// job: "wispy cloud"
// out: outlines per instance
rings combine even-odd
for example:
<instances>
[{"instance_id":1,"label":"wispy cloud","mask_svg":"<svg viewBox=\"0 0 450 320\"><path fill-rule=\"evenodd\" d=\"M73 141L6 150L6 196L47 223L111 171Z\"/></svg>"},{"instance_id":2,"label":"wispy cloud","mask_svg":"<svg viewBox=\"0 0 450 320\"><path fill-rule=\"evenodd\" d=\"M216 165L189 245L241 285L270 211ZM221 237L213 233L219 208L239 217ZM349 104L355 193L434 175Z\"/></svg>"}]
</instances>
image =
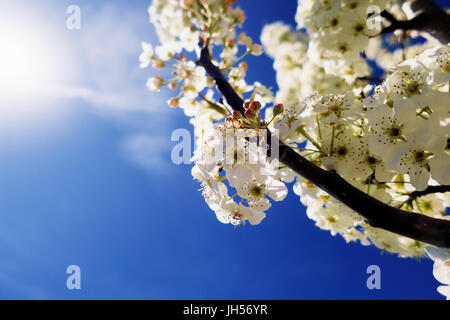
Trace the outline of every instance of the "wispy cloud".
<instances>
[{"instance_id":1,"label":"wispy cloud","mask_svg":"<svg viewBox=\"0 0 450 320\"><path fill-rule=\"evenodd\" d=\"M157 173L158 172L166 172L169 167L170 155L170 144L161 137L157 137L141 134L139 134L124 141L121 148L125 156L142 167L149 171Z\"/></svg>"},{"instance_id":2,"label":"wispy cloud","mask_svg":"<svg viewBox=\"0 0 450 320\"><path fill-rule=\"evenodd\" d=\"M145 70L140 69L138 58L141 51L141 41L155 42L157 38L148 20L147 7L149 1L143 1L141 7L124 7L121 3L93 4L86 4L81 7L84 17L91 17L83 24L78 38L74 39L74 50L79 50L79 77L77 85L63 85L50 88L56 95L84 100L108 116L113 116L133 132L120 145L120 151L126 158L153 173L162 172L168 168L168 162L170 142L165 130L170 122L172 113L166 102L169 97L162 92L158 94L148 92L145 84L147 77L155 75L155 71L150 68Z\"/></svg>"},{"instance_id":3,"label":"wispy cloud","mask_svg":"<svg viewBox=\"0 0 450 320\"><path fill-rule=\"evenodd\" d=\"M157 107L161 104L164 104L164 98L158 97L152 99L148 96L142 93L135 93L128 91L120 92L103 90L90 87L86 87L69 85L50 84L48 85L39 87L39 92L62 98L73 99L80 99L90 104L95 107L118 109L125 111L139 111L156 112L161 113L161 108Z\"/></svg>"},{"instance_id":4,"label":"wispy cloud","mask_svg":"<svg viewBox=\"0 0 450 320\"><path fill-rule=\"evenodd\" d=\"M120 7L124 4L113 3L115 5L109 3L98 6L84 5L81 9L84 17L88 17L77 35L72 32L74 50L78 51L79 77L77 86L57 88L61 93L84 99L98 106L135 110L157 111L162 114L168 109L160 107L166 105L167 98L162 94L155 94L149 93L145 86L146 78L152 75L152 69L144 70L139 68L138 57L141 51L141 41L150 34L148 41L157 41L148 20L146 8L147 3L143 2L143 7Z\"/></svg>"}]
</instances>

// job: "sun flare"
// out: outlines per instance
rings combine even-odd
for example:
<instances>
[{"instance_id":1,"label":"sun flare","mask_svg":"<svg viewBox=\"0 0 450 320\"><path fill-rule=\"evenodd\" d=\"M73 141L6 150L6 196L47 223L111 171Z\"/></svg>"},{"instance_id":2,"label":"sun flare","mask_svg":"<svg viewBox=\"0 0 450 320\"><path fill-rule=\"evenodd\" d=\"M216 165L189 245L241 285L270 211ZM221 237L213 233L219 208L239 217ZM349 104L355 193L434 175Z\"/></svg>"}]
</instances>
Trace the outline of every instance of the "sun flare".
<instances>
[{"instance_id":1,"label":"sun flare","mask_svg":"<svg viewBox=\"0 0 450 320\"><path fill-rule=\"evenodd\" d=\"M31 93L36 90L41 86L55 80L57 73L56 63L57 59L52 51L54 44L51 39L51 35L44 30L37 29L36 24L28 20L22 21L15 19L0 20L0 87L3 95L12 95L20 93Z\"/></svg>"}]
</instances>

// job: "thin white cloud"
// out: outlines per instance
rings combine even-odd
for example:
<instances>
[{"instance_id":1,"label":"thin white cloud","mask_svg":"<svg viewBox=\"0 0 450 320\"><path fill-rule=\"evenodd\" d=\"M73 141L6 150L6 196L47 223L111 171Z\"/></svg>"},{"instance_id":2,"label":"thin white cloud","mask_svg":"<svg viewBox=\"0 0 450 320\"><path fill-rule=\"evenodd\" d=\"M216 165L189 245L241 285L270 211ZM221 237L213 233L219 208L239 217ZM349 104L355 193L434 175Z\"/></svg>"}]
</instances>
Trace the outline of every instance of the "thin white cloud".
<instances>
[{"instance_id":1,"label":"thin white cloud","mask_svg":"<svg viewBox=\"0 0 450 320\"><path fill-rule=\"evenodd\" d=\"M139 134L124 141L121 148L127 158L149 171L156 173L161 171L166 172L169 167L170 155L170 143L162 137Z\"/></svg>"},{"instance_id":2,"label":"thin white cloud","mask_svg":"<svg viewBox=\"0 0 450 320\"><path fill-rule=\"evenodd\" d=\"M161 114L161 108L152 107L156 105L164 104L165 97L157 96L153 97L145 95L141 93L123 92L115 92L79 86L52 84L54 85L41 86L39 89L41 93L45 93L49 95L70 99L81 99L95 107L119 109L126 111L142 111L153 112L157 111Z\"/></svg>"},{"instance_id":3,"label":"thin white cloud","mask_svg":"<svg viewBox=\"0 0 450 320\"><path fill-rule=\"evenodd\" d=\"M145 84L147 77L155 75L156 71L151 69L143 70L139 68L138 57L141 51L141 41L150 34L150 41L156 41L156 37L148 20L147 15L146 4L141 7L127 7L126 11L121 8L122 4L116 4L106 3L99 8L95 6L85 6L81 8L83 15L93 17L84 23L78 37L74 37L74 50L78 51L79 77L79 85L58 89L63 93L84 99L98 106L135 110L143 110L152 111L156 110L160 113L166 113L168 108L165 108L168 97L161 93L153 94L148 91Z\"/></svg>"},{"instance_id":4,"label":"thin white cloud","mask_svg":"<svg viewBox=\"0 0 450 320\"><path fill-rule=\"evenodd\" d=\"M150 2L145 2L142 7L127 7L127 11L122 9L123 4L109 3L101 6L81 7L83 16L92 16L90 20L83 24L79 39L74 44L79 53L80 65L78 86L55 86L51 89L56 94L70 98L80 98L94 106L101 109L102 113L113 116L136 133L123 141L120 146L121 153L128 159L152 173L168 171L170 158L170 142L163 132L173 114L166 101L169 97L162 92L157 94L148 92L145 84L147 77L156 75L157 71L150 68L144 70L139 68L138 57L141 51L141 41L155 42L157 38L147 16L147 6Z\"/></svg>"}]
</instances>

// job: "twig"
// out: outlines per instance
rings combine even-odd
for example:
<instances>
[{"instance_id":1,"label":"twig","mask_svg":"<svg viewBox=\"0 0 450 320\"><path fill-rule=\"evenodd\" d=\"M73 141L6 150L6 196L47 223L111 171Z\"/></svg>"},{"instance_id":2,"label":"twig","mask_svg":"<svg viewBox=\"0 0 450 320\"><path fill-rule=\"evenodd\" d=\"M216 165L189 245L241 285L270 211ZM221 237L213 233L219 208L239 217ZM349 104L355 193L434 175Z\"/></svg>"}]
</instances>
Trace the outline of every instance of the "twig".
<instances>
[{"instance_id":1,"label":"twig","mask_svg":"<svg viewBox=\"0 0 450 320\"><path fill-rule=\"evenodd\" d=\"M399 205L395 207L400 208L401 208L406 205L409 205L411 209L413 204L411 203L416 202L418 210L422 212L419 205L418 206L417 198L418 198L425 195L436 193L441 193L450 192L450 186L448 185L441 185L437 186L429 186L424 190L420 191L416 191L409 193L404 193L402 194L408 196L408 198Z\"/></svg>"},{"instance_id":2,"label":"twig","mask_svg":"<svg viewBox=\"0 0 450 320\"><path fill-rule=\"evenodd\" d=\"M441 193L450 192L450 185L440 185L436 186L428 186L425 190L419 191L415 191L410 193L409 196L412 198L417 198L426 195L436 193Z\"/></svg>"}]
</instances>

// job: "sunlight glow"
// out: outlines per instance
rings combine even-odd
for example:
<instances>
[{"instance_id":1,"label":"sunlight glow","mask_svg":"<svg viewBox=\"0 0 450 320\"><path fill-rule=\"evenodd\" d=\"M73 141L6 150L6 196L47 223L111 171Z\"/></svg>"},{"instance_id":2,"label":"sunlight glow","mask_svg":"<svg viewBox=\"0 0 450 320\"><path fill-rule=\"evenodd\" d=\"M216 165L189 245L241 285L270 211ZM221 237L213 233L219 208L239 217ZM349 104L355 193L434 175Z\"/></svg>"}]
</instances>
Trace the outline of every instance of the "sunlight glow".
<instances>
[{"instance_id":1,"label":"sunlight glow","mask_svg":"<svg viewBox=\"0 0 450 320\"><path fill-rule=\"evenodd\" d=\"M24 25L11 20L7 21L0 21L0 83L2 94L15 94L19 92L33 91L38 86L48 82L54 80L57 71L53 62L50 39L36 30L34 25Z\"/></svg>"},{"instance_id":2,"label":"sunlight glow","mask_svg":"<svg viewBox=\"0 0 450 320\"><path fill-rule=\"evenodd\" d=\"M70 40L65 33L67 29L64 23L59 24L58 20L53 17L45 16L40 10L30 10L20 1L0 2L0 127L4 128L9 127L13 128L17 127L28 128L35 125L44 127L62 114L58 107L60 106L54 87L70 80L67 75L71 73L72 68L68 68L71 64L72 56L70 52Z\"/></svg>"}]
</instances>

